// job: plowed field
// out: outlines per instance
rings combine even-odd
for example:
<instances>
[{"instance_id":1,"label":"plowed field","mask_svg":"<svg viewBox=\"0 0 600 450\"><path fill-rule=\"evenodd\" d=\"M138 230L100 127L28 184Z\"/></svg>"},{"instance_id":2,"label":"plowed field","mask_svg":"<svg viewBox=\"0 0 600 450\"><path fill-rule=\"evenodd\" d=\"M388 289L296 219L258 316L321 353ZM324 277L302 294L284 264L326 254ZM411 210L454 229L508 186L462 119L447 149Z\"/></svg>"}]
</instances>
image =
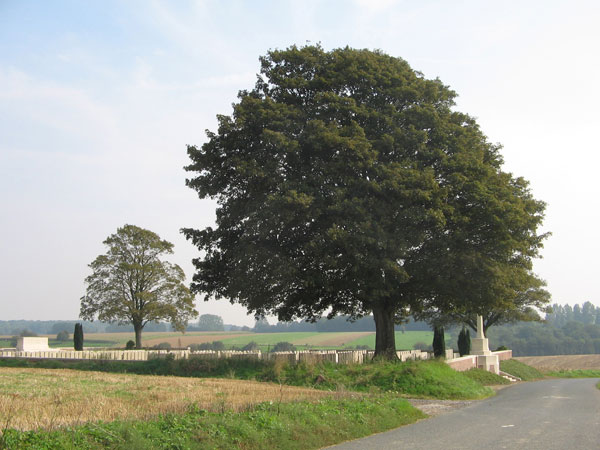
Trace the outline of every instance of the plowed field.
<instances>
[{"instance_id":1,"label":"plowed field","mask_svg":"<svg viewBox=\"0 0 600 450\"><path fill-rule=\"evenodd\" d=\"M589 355L566 355L544 356L520 357L513 358L542 371L555 371L566 370L589 369L593 369L600 370L600 355L597 354L593 355L587 354Z\"/></svg>"}]
</instances>

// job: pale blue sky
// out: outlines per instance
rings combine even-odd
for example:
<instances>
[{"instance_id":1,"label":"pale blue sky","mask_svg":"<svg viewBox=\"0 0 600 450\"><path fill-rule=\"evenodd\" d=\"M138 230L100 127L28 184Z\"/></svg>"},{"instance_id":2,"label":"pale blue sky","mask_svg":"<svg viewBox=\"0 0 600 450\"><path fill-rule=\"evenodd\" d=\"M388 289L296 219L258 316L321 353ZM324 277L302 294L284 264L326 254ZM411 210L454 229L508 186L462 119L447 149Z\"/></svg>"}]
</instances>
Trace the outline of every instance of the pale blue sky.
<instances>
[{"instance_id":1,"label":"pale blue sky","mask_svg":"<svg viewBox=\"0 0 600 450\"><path fill-rule=\"evenodd\" d=\"M257 58L269 49L319 42L327 49L343 46L376 49L403 58L429 78L438 77L459 93L457 108L476 117L491 141L503 143L507 169L530 180L535 196L549 203L545 228L553 232L535 269L547 282L555 302L568 303L590 301L600 306L600 294L595 281L600 242L594 237L598 222L598 131L600 8L595 1L395 1L391 0L301 1L32 1L0 0L0 236L0 319L76 319L89 263L104 250L101 242L119 226L130 223L149 228L177 245L171 261L179 263L190 277L195 250L177 231L183 226L203 227L214 222L214 207L185 187L186 144L203 144L205 128L215 129L215 114L229 114L238 90L252 88L259 66ZM228 323L253 324L243 309L224 302L198 303L200 312L222 314Z\"/></svg>"}]
</instances>

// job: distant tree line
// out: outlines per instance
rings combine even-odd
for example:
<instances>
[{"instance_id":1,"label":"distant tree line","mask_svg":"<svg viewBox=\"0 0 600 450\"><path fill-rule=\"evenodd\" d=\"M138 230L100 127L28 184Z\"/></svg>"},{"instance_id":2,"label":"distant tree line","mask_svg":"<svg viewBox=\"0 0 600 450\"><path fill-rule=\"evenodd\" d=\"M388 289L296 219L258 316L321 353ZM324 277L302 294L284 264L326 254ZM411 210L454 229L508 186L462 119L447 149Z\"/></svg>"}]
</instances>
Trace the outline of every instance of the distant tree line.
<instances>
[{"instance_id":1,"label":"distant tree line","mask_svg":"<svg viewBox=\"0 0 600 450\"><path fill-rule=\"evenodd\" d=\"M40 335L45 335L47 334L56 335L62 331L73 333L75 323L82 323L84 329L86 333L134 332L132 325L119 325L115 323L107 323L96 321L92 322L88 321L75 321L55 320L49 321L27 320L11 320L7 321L0 321L0 335L19 335L24 331L26 331ZM145 330L154 332L161 331L172 331L170 324L164 323L150 323L146 326Z\"/></svg>"},{"instance_id":2,"label":"distant tree line","mask_svg":"<svg viewBox=\"0 0 600 450\"><path fill-rule=\"evenodd\" d=\"M562 305L554 304L551 312L546 314L545 322L520 322L510 325L491 327L488 332L490 347L494 348L503 345L513 350L513 356L536 356L570 354L600 354L600 308L586 301L583 305Z\"/></svg>"}]
</instances>

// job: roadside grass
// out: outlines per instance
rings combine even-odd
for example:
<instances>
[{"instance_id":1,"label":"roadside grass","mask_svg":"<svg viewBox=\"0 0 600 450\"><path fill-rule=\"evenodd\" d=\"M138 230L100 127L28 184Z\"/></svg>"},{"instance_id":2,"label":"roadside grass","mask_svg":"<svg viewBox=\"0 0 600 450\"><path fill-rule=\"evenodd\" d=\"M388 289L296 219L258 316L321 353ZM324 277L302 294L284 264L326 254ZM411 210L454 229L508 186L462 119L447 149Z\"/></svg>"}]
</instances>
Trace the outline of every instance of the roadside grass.
<instances>
[{"instance_id":1,"label":"roadside grass","mask_svg":"<svg viewBox=\"0 0 600 450\"><path fill-rule=\"evenodd\" d=\"M569 370L551 371L543 373L547 376L563 378L600 378L600 370L586 369L576 369L574 370Z\"/></svg>"},{"instance_id":2,"label":"roadside grass","mask_svg":"<svg viewBox=\"0 0 600 450\"><path fill-rule=\"evenodd\" d=\"M544 378L544 374L538 370L521 362L514 359L508 359L500 362L500 370L509 374L517 377L524 381L530 381Z\"/></svg>"},{"instance_id":3,"label":"roadside grass","mask_svg":"<svg viewBox=\"0 0 600 450\"><path fill-rule=\"evenodd\" d=\"M167 413L182 413L188 410L190 405L213 412L233 411L238 412L263 402L317 401L330 395L350 395L321 391L313 389L250 381L223 379L153 376L145 376L69 370L18 368L1 368L0 373L0 410L1 426L25 430L77 425L89 422L124 420L148 420Z\"/></svg>"},{"instance_id":4,"label":"roadside grass","mask_svg":"<svg viewBox=\"0 0 600 450\"><path fill-rule=\"evenodd\" d=\"M152 420L140 421L115 421L108 423L92 423L76 427L56 430L23 432L12 429L5 430L1 438L3 447L13 449L47 449L54 448L83 450L104 448L123 449L187 449L242 448L250 450L259 449L315 449L411 423L426 416L403 399L390 394L385 395L338 399L328 398L316 402L264 403L254 406L243 412L235 413L228 410L216 413L193 406L185 414L168 414Z\"/></svg>"},{"instance_id":5,"label":"roadside grass","mask_svg":"<svg viewBox=\"0 0 600 450\"><path fill-rule=\"evenodd\" d=\"M373 362L353 365L338 365L330 363L316 364L301 363L292 365L279 361L264 361L245 359L203 359L197 358L177 360L166 359L134 362L102 361L94 361L20 360L8 358L0 361L0 367L66 368L116 373L130 373L144 375L166 375L171 376L224 378L275 382L293 386L310 387L322 390L338 391L379 392L393 392L409 397L452 399L474 399L483 398L493 395L493 390L482 385L461 373L453 370L442 361Z\"/></svg>"},{"instance_id":6,"label":"roadside grass","mask_svg":"<svg viewBox=\"0 0 600 450\"><path fill-rule=\"evenodd\" d=\"M504 385L511 384L511 382L503 377L491 372L486 371L478 368L475 368L461 373L471 379L485 386L498 385Z\"/></svg>"}]
</instances>

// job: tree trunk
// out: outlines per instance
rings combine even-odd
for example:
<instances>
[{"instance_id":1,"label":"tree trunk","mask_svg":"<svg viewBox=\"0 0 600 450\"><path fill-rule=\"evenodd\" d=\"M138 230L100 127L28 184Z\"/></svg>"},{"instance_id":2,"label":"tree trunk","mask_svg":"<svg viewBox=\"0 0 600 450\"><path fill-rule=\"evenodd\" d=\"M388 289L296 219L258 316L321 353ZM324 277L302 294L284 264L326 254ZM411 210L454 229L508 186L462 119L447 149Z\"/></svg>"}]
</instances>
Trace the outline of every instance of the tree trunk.
<instances>
[{"instance_id":1,"label":"tree trunk","mask_svg":"<svg viewBox=\"0 0 600 450\"><path fill-rule=\"evenodd\" d=\"M388 305L375 305L373 308L373 313L376 329L376 342L374 358L379 358L389 360L396 360L397 358L395 342L394 319L394 308Z\"/></svg>"},{"instance_id":2,"label":"tree trunk","mask_svg":"<svg viewBox=\"0 0 600 450\"><path fill-rule=\"evenodd\" d=\"M142 332L143 326L140 324L136 324L134 323L135 338L136 344L136 349L141 349L142 347Z\"/></svg>"}]
</instances>

